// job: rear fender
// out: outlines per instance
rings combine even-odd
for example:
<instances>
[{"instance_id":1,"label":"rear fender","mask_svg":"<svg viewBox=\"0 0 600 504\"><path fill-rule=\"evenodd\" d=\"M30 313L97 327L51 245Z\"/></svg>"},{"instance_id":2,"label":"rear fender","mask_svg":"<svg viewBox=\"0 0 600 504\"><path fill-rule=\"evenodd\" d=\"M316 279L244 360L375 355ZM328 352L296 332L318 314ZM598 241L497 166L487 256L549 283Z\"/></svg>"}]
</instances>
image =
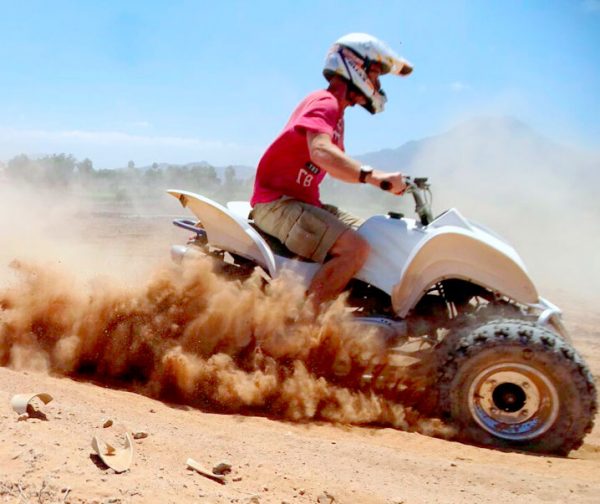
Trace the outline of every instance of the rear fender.
<instances>
[{"instance_id":1,"label":"rear fender","mask_svg":"<svg viewBox=\"0 0 600 504\"><path fill-rule=\"evenodd\" d=\"M166 191L179 200L182 206L189 209L197 218L206 232L208 241L213 246L234 253L257 263L267 271L273 278L277 269L275 259L271 250L263 239L255 229L251 227L247 221L223 206L209 199L197 194L185 191L173 190Z\"/></svg>"}]
</instances>

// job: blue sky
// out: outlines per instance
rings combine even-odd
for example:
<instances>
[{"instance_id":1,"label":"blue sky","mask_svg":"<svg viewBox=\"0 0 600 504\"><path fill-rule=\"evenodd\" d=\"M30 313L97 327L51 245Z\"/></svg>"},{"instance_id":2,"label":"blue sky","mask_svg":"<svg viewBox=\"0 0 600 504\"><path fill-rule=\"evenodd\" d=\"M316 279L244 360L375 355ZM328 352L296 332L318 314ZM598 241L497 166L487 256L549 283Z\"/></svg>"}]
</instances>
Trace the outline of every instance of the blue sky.
<instances>
[{"instance_id":1,"label":"blue sky","mask_svg":"<svg viewBox=\"0 0 600 504\"><path fill-rule=\"evenodd\" d=\"M337 37L352 31L366 31L383 39L414 64L416 71L408 78L386 77L382 82L390 100L385 112L373 117L360 108L349 110L346 117L346 145L349 152L358 153L401 146L404 142L437 134L469 118L481 115L510 115L519 118L549 137L590 150L600 150L600 0L378 1L176 1L0 1L0 159L6 160L21 152L36 154L66 152L92 159L97 167L124 166L130 159L141 165L155 161L186 162L205 160L214 164L254 164L283 125L297 102L306 94L325 85L321 72L326 50Z\"/></svg>"}]
</instances>

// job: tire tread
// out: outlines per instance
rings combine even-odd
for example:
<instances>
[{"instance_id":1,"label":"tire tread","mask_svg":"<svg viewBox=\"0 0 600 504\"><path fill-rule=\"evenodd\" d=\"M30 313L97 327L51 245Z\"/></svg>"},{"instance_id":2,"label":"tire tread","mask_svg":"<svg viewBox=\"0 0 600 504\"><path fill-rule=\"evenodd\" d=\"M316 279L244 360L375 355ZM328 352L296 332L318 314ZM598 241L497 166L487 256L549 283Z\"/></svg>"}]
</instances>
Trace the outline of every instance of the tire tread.
<instances>
[{"instance_id":1,"label":"tire tread","mask_svg":"<svg viewBox=\"0 0 600 504\"><path fill-rule=\"evenodd\" d=\"M501 319L490 321L476 328L471 327L450 335L441 344L438 358L439 366L440 408L445 415L451 416L453 397L453 383L461 366L474 356L485 350L507 346L526 347L535 352L543 352L555 366L562 366L571 378L578 392L584 414L577 418L569 428L553 435L560 435L563 440L548 440L543 434L538 438L524 442L509 441L495 437L479 428L483 436L481 440L476 433L470 432L469 437L475 437L474 441L506 447L521 448L530 451L565 454L580 447L586 434L592 430L594 423L594 416L597 410L597 394L592 375L582 358L569 344L547 328L533 322L516 319ZM493 438L486 443L485 437Z\"/></svg>"}]
</instances>

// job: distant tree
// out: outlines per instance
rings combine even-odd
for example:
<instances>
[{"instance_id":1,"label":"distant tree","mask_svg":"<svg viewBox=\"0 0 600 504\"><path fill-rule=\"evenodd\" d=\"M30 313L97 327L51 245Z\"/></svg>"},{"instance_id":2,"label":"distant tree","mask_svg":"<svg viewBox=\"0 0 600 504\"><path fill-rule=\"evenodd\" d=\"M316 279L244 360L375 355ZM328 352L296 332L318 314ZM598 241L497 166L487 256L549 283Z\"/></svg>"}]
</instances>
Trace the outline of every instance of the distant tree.
<instances>
[{"instance_id":1,"label":"distant tree","mask_svg":"<svg viewBox=\"0 0 600 504\"><path fill-rule=\"evenodd\" d=\"M38 160L44 174L44 179L47 184L51 186L67 186L71 181L75 170L76 160L71 154L60 153L44 157Z\"/></svg>"},{"instance_id":2,"label":"distant tree","mask_svg":"<svg viewBox=\"0 0 600 504\"><path fill-rule=\"evenodd\" d=\"M94 180L95 172L93 165L93 163L88 157L83 160L75 163L77 177L80 183L85 186L89 186L92 182Z\"/></svg>"},{"instance_id":3,"label":"distant tree","mask_svg":"<svg viewBox=\"0 0 600 504\"><path fill-rule=\"evenodd\" d=\"M94 170L93 163L89 158L85 158L85 159L76 163L76 166L78 173L84 173L89 174L93 172Z\"/></svg>"},{"instance_id":4,"label":"distant tree","mask_svg":"<svg viewBox=\"0 0 600 504\"><path fill-rule=\"evenodd\" d=\"M34 181L37 177L38 173L35 173L32 169L34 162L28 158L26 154L21 154L9 160L5 170L6 175L10 178L14 180Z\"/></svg>"},{"instance_id":5,"label":"distant tree","mask_svg":"<svg viewBox=\"0 0 600 504\"><path fill-rule=\"evenodd\" d=\"M215 167L211 165L203 165L201 166L195 166L190 170L186 178L187 183L192 187L198 188L205 192L209 192L217 188L220 184Z\"/></svg>"},{"instance_id":6,"label":"distant tree","mask_svg":"<svg viewBox=\"0 0 600 504\"><path fill-rule=\"evenodd\" d=\"M207 175L210 181L215 184L220 184L220 181L217 174L215 167L211 165L208 165L207 170Z\"/></svg>"},{"instance_id":7,"label":"distant tree","mask_svg":"<svg viewBox=\"0 0 600 504\"><path fill-rule=\"evenodd\" d=\"M234 167L232 166L227 166L225 170L224 177L225 175L225 185L227 186L231 186L235 185L236 179L236 172Z\"/></svg>"},{"instance_id":8,"label":"distant tree","mask_svg":"<svg viewBox=\"0 0 600 504\"><path fill-rule=\"evenodd\" d=\"M154 188L160 185L163 178L163 172L159 168L157 163L153 163L150 169L146 170L143 176L145 185L150 188Z\"/></svg>"},{"instance_id":9,"label":"distant tree","mask_svg":"<svg viewBox=\"0 0 600 504\"><path fill-rule=\"evenodd\" d=\"M85 158L85 159L81 161L76 163L76 169L78 174L83 177L91 177L94 172L93 162L89 158Z\"/></svg>"},{"instance_id":10,"label":"distant tree","mask_svg":"<svg viewBox=\"0 0 600 504\"><path fill-rule=\"evenodd\" d=\"M135 162L132 160L130 160L127 166L128 170L134 170L135 168Z\"/></svg>"}]
</instances>

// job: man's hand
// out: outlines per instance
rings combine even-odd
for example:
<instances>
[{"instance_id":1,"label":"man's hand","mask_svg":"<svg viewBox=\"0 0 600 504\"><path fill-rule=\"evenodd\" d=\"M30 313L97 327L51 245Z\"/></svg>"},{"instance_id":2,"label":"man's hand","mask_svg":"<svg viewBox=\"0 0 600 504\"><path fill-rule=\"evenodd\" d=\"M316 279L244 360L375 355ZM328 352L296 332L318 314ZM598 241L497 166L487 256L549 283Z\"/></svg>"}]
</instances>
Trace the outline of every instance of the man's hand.
<instances>
[{"instance_id":1,"label":"man's hand","mask_svg":"<svg viewBox=\"0 0 600 504\"><path fill-rule=\"evenodd\" d=\"M388 190L394 194L401 195L406 191L407 187L406 183L404 179L404 175L400 172L389 173L375 170L367 177L367 182L379 188L380 188L382 182L387 182L390 187Z\"/></svg>"}]
</instances>

